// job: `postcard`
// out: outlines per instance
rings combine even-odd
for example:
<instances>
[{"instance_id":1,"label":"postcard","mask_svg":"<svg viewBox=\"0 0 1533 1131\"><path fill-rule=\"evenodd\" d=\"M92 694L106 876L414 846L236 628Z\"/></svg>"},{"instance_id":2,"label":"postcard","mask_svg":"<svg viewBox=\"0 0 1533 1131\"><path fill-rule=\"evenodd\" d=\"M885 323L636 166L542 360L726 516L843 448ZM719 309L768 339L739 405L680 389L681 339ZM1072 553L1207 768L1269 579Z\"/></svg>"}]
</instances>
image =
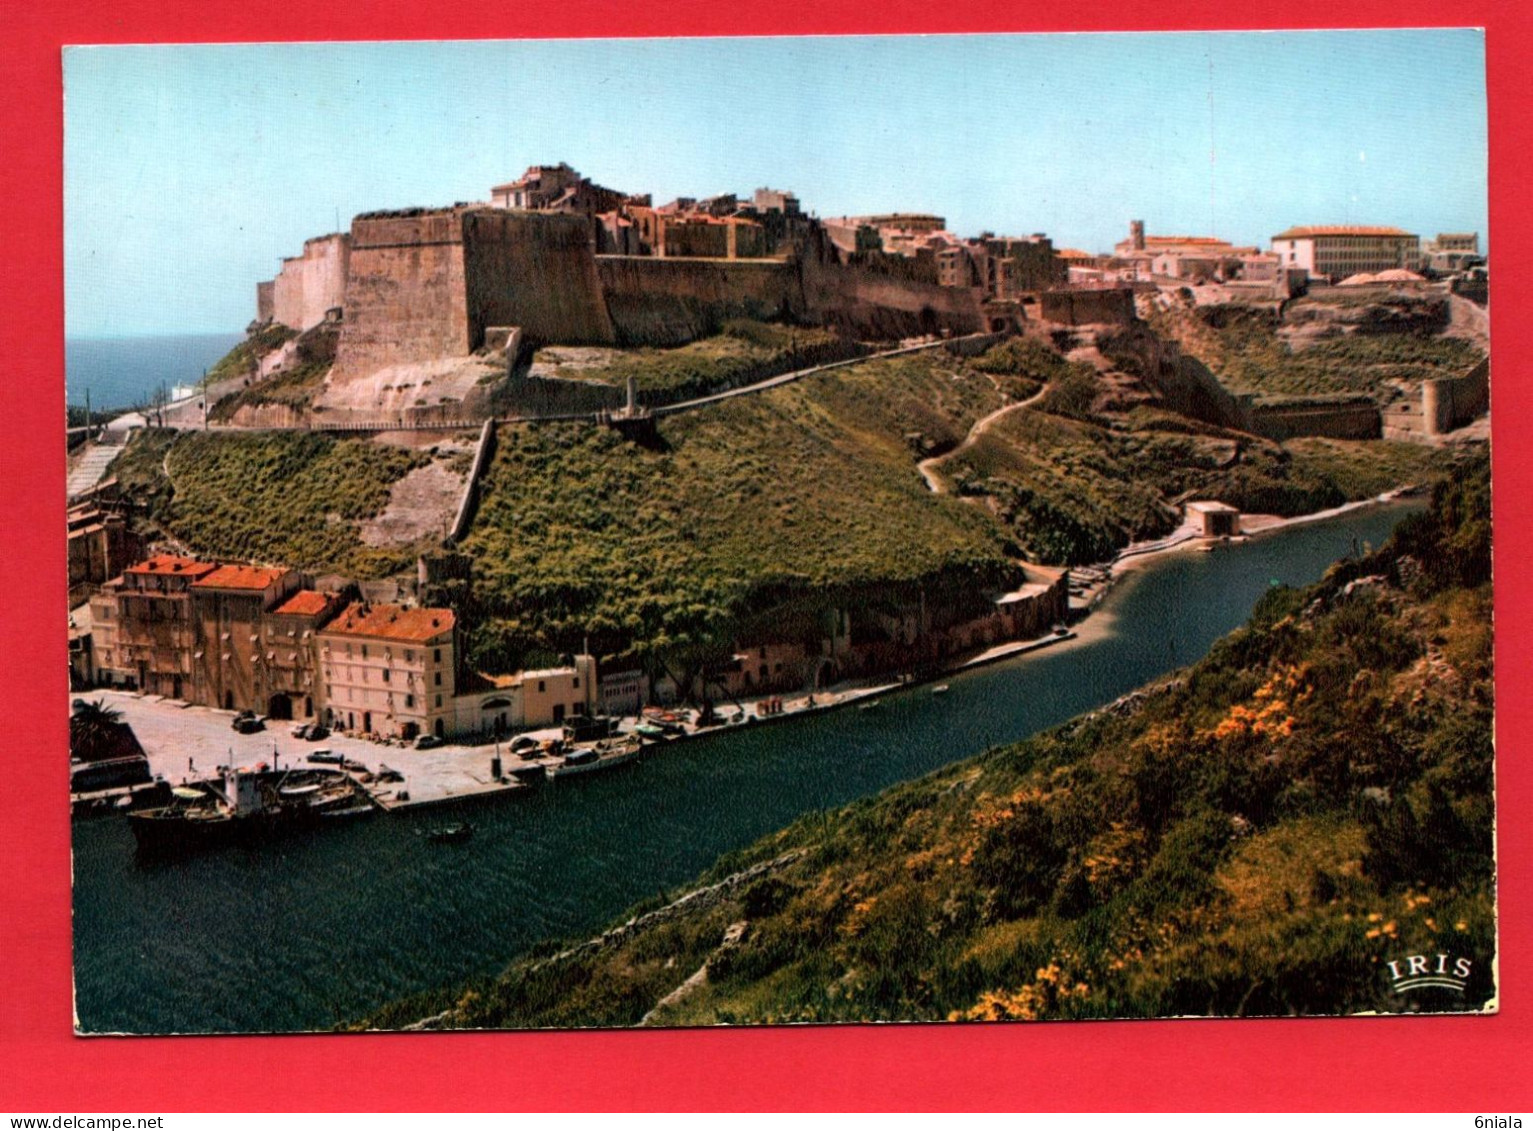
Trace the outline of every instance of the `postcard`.
<instances>
[{"instance_id":1,"label":"postcard","mask_svg":"<svg viewBox=\"0 0 1533 1131\"><path fill-rule=\"evenodd\" d=\"M1484 33L1470 28L1372 31L79 46L64 51L70 786L76 1031L82 1035L339 1032L1493 1014L1498 1004L1489 438L1490 356Z\"/></svg>"}]
</instances>

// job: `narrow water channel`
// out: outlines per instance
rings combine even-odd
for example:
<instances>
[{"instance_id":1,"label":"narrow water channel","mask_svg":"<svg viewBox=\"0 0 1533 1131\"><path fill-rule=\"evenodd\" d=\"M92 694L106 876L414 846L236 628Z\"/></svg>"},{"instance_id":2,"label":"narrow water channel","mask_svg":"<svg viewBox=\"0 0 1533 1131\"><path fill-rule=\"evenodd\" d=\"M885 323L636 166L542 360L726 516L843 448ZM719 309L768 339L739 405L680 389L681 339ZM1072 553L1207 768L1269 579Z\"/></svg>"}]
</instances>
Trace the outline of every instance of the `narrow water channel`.
<instances>
[{"instance_id":1,"label":"narrow water channel","mask_svg":"<svg viewBox=\"0 0 1533 1131\"><path fill-rule=\"evenodd\" d=\"M1076 642L950 679L945 696L920 687L891 696L876 711L845 710L660 751L637 767L566 781L474 808L475 837L463 844L433 844L414 834L417 826L441 822L441 814L390 815L253 849L229 849L151 865L137 862L126 821L108 816L74 825L76 1009L81 1027L90 1032L286 1031L321 1028L365 1014L387 1000L494 971L541 938L593 931L636 901L688 880L718 858L814 809L835 806L1058 723L1203 655L1215 639L1239 625L1271 581L1306 585L1364 543L1381 544L1407 507L1395 505L1354 512L1209 554L1177 554L1147 565L1115 589Z\"/></svg>"}]
</instances>

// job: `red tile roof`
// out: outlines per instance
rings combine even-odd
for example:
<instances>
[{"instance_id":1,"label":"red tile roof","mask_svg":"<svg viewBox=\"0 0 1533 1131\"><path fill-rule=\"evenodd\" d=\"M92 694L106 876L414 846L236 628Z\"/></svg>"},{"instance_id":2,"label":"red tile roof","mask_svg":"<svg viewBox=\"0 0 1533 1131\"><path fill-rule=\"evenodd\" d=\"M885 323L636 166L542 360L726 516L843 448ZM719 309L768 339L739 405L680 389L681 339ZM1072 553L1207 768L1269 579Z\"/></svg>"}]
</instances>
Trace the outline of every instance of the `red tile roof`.
<instances>
[{"instance_id":1,"label":"red tile roof","mask_svg":"<svg viewBox=\"0 0 1533 1131\"><path fill-rule=\"evenodd\" d=\"M316 615L324 612L329 604L330 598L325 594L312 590L298 590L288 600L272 611L277 615Z\"/></svg>"},{"instance_id":2,"label":"red tile roof","mask_svg":"<svg viewBox=\"0 0 1533 1131\"><path fill-rule=\"evenodd\" d=\"M1323 226L1299 226L1290 228L1273 236L1273 239L1313 238L1319 236L1408 236L1412 235L1397 227L1377 226L1321 225Z\"/></svg>"},{"instance_id":3,"label":"red tile roof","mask_svg":"<svg viewBox=\"0 0 1533 1131\"><path fill-rule=\"evenodd\" d=\"M219 567L214 563L203 562L196 559L170 554L160 554L127 568L126 573L157 576L172 575L199 578L206 574L216 571Z\"/></svg>"},{"instance_id":4,"label":"red tile roof","mask_svg":"<svg viewBox=\"0 0 1533 1131\"><path fill-rule=\"evenodd\" d=\"M405 608L398 605L353 603L324 629L324 633L371 637L391 641L424 642L450 632L455 624L455 614L448 608Z\"/></svg>"},{"instance_id":5,"label":"red tile roof","mask_svg":"<svg viewBox=\"0 0 1533 1131\"><path fill-rule=\"evenodd\" d=\"M221 565L209 575L195 582L194 586L200 588L263 590L269 587L289 572L285 569L238 565Z\"/></svg>"}]
</instances>

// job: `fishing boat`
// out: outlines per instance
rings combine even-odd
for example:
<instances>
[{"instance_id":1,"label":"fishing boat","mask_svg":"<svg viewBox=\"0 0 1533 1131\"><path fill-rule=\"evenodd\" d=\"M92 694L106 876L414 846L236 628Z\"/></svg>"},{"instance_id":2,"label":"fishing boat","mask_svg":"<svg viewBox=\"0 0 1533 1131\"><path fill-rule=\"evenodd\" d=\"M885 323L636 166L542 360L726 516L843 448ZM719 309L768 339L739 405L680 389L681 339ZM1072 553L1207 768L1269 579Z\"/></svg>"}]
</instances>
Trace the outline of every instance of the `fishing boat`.
<instances>
[{"instance_id":1,"label":"fishing boat","mask_svg":"<svg viewBox=\"0 0 1533 1131\"><path fill-rule=\"evenodd\" d=\"M129 812L126 816L140 850L148 853L175 852L209 846L253 842L314 825L327 809L361 802L355 786L336 775L310 771L278 771L262 767L252 770L226 766L220 779L172 787L168 804Z\"/></svg>"},{"instance_id":2,"label":"fishing boat","mask_svg":"<svg viewBox=\"0 0 1533 1131\"><path fill-rule=\"evenodd\" d=\"M641 741L632 735L621 738L607 739L590 746L578 747L566 754L562 762L549 768L548 773L551 778L614 768L637 758L642 747Z\"/></svg>"}]
</instances>

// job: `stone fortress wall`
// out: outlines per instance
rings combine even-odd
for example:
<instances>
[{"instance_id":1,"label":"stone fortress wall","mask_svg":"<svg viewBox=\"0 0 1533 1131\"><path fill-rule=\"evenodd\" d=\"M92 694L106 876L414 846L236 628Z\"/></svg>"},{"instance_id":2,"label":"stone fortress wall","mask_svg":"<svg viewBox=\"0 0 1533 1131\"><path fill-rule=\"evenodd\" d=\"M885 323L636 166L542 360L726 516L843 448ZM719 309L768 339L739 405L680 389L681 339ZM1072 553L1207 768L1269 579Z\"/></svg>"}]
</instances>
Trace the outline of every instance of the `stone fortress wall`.
<instances>
[{"instance_id":1,"label":"stone fortress wall","mask_svg":"<svg viewBox=\"0 0 1533 1131\"><path fill-rule=\"evenodd\" d=\"M271 291L269 317L295 330L303 331L323 321L328 310L343 306L347 281L351 236L347 233L335 233L305 241L302 255L284 260L281 271L269 284Z\"/></svg>"},{"instance_id":2,"label":"stone fortress wall","mask_svg":"<svg viewBox=\"0 0 1533 1131\"><path fill-rule=\"evenodd\" d=\"M395 363L469 354L471 348L464 276L465 270L461 219L455 210L412 211L364 214L352 221L350 267L345 289L342 327L333 381L344 382Z\"/></svg>"},{"instance_id":3,"label":"stone fortress wall","mask_svg":"<svg viewBox=\"0 0 1533 1131\"><path fill-rule=\"evenodd\" d=\"M338 306L344 309L333 383L343 384L394 365L467 355L486 346L487 328L516 325L535 344L678 346L713 333L732 317L797 321L833 327L850 337L896 338L925 333L971 334L987 327L979 288L946 287L841 264L813 240L785 256L768 259L698 259L597 255L589 221L577 215L464 206L363 214L354 219L350 233L306 242L304 255L286 261L277 279L257 285L258 315L304 330Z\"/></svg>"}]
</instances>

